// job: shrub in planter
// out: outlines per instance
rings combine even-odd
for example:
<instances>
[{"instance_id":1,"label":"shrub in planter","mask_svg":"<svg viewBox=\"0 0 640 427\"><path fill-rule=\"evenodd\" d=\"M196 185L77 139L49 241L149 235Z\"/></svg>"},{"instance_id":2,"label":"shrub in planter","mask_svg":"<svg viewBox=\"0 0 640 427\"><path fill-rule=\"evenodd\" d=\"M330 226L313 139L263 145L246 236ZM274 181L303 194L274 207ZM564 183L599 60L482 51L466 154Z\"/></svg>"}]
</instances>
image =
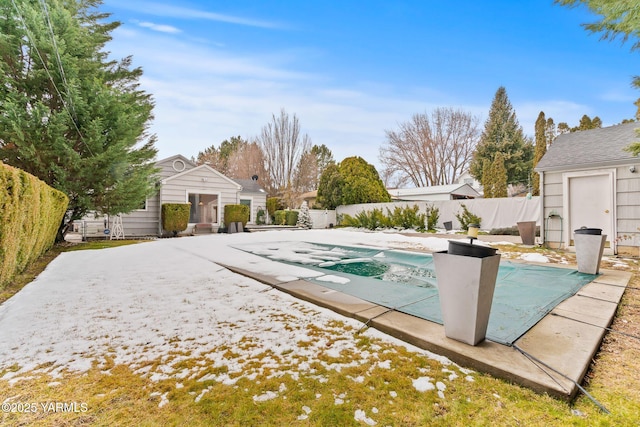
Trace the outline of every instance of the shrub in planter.
<instances>
[{"instance_id":1,"label":"shrub in planter","mask_svg":"<svg viewBox=\"0 0 640 427\"><path fill-rule=\"evenodd\" d=\"M240 204L233 205L225 205L224 210L224 219L225 227L229 228L230 223L241 222L244 227L249 220L250 216L250 210L249 206Z\"/></svg>"},{"instance_id":2,"label":"shrub in planter","mask_svg":"<svg viewBox=\"0 0 640 427\"><path fill-rule=\"evenodd\" d=\"M256 223L259 225L264 225L265 223L266 213L263 209L259 209L257 212L256 217Z\"/></svg>"},{"instance_id":3,"label":"shrub in planter","mask_svg":"<svg viewBox=\"0 0 640 427\"><path fill-rule=\"evenodd\" d=\"M166 203L162 205L161 214L162 228L167 231L172 233L175 238L180 231L184 231L188 226L191 204L189 203L184 204L172 203Z\"/></svg>"}]
</instances>

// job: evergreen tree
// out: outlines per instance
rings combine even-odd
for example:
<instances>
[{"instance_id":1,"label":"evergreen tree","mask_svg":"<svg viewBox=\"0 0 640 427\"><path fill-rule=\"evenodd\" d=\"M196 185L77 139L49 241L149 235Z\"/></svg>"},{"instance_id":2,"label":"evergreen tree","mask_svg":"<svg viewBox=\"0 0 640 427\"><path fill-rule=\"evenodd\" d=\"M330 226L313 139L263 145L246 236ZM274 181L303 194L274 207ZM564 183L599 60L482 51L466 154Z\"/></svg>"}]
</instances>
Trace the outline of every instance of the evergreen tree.
<instances>
[{"instance_id":1,"label":"evergreen tree","mask_svg":"<svg viewBox=\"0 0 640 427\"><path fill-rule=\"evenodd\" d=\"M342 204L376 203L383 202L390 202L391 198L378 174L374 166L368 163L359 156L345 158L339 165L340 173L344 180L344 185L342 189Z\"/></svg>"},{"instance_id":2,"label":"evergreen tree","mask_svg":"<svg viewBox=\"0 0 640 427\"><path fill-rule=\"evenodd\" d=\"M319 182L317 196L317 203L321 206L327 209L334 209L341 204L342 189L344 182L339 170L338 165L334 164L330 164L322 174Z\"/></svg>"},{"instance_id":3,"label":"evergreen tree","mask_svg":"<svg viewBox=\"0 0 640 427\"><path fill-rule=\"evenodd\" d=\"M492 165L489 159L483 159L483 172L482 176L483 196L485 198L492 198L493 197L494 178Z\"/></svg>"},{"instance_id":4,"label":"evergreen tree","mask_svg":"<svg viewBox=\"0 0 640 427\"><path fill-rule=\"evenodd\" d=\"M492 197L496 198L503 197L507 197L507 184L508 186L507 177L507 171L505 163L505 158L502 152L497 152L492 165L493 185L493 192Z\"/></svg>"},{"instance_id":5,"label":"evergreen tree","mask_svg":"<svg viewBox=\"0 0 640 427\"><path fill-rule=\"evenodd\" d=\"M546 120L544 112L541 111L535 123L535 147L533 163L533 167L535 167L546 152L547 146L547 139L548 121ZM540 194L540 189L539 187L540 181L538 173L533 172L532 181L532 195L536 196Z\"/></svg>"},{"instance_id":6,"label":"evergreen tree","mask_svg":"<svg viewBox=\"0 0 640 427\"><path fill-rule=\"evenodd\" d=\"M0 160L30 173L69 195L70 203L66 220L80 219L89 209L108 214L126 213L138 208L155 190L154 145L155 137L147 133L152 114L153 103L150 96L138 88L138 81L143 71L139 68L131 68L131 57L116 61L109 60L104 47L111 38L110 33L119 26L119 22L105 22L109 15L96 11L101 1L93 0L36 2L22 0L0 1ZM66 229L64 221L59 230L58 239L62 239Z\"/></svg>"},{"instance_id":7,"label":"evergreen tree","mask_svg":"<svg viewBox=\"0 0 640 427\"><path fill-rule=\"evenodd\" d=\"M308 205L304 200L300 208L298 217L297 222L297 226L302 227L309 229L312 228L312 222Z\"/></svg>"},{"instance_id":8,"label":"evergreen tree","mask_svg":"<svg viewBox=\"0 0 640 427\"><path fill-rule=\"evenodd\" d=\"M522 128L519 124L504 87L500 87L497 91L493 100L485 126L471 163L470 172L478 181L483 182L483 171L484 159L488 159L492 164L497 153L501 152L504 157L508 183L527 182L532 169L533 145L524 135Z\"/></svg>"},{"instance_id":9,"label":"evergreen tree","mask_svg":"<svg viewBox=\"0 0 640 427\"><path fill-rule=\"evenodd\" d=\"M345 159L337 165L330 164L325 170L321 177L318 189L318 203L325 208L332 209L340 205L366 203L388 202L392 201L374 166L359 157L350 157Z\"/></svg>"},{"instance_id":10,"label":"evergreen tree","mask_svg":"<svg viewBox=\"0 0 640 427\"><path fill-rule=\"evenodd\" d=\"M594 129L602 127L602 122L600 118L596 116L592 119L586 114L581 117L578 126L571 128L571 132L581 131Z\"/></svg>"},{"instance_id":11,"label":"evergreen tree","mask_svg":"<svg viewBox=\"0 0 640 427\"><path fill-rule=\"evenodd\" d=\"M637 1L633 0L554 0L558 3L566 6L573 7L580 5L584 5L594 14L598 16L598 20L584 25L587 30L593 33L602 33L602 39L607 39L612 40L620 36L623 42L633 39L632 51L640 49L640 21L638 12ZM635 155L640 155L640 143L636 142L630 144L626 149ZM637 88L640 88L640 76L636 75L632 80L632 85ZM640 98L634 103L638 107L636 118L640 121Z\"/></svg>"}]
</instances>

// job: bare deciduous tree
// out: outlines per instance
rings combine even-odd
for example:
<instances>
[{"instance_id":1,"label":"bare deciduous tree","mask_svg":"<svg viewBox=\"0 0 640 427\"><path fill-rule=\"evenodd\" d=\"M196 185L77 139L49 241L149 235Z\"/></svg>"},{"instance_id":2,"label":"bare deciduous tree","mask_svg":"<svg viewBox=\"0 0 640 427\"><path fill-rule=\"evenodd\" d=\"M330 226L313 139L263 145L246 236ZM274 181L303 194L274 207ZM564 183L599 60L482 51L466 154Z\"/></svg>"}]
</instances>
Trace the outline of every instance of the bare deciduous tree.
<instances>
[{"instance_id":1,"label":"bare deciduous tree","mask_svg":"<svg viewBox=\"0 0 640 427\"><path fill-rule=\"evenodd\" d=\"M278 117L272 114L272 121L263 127L257 141L264 154L265 165L268 175L265 185L268 192L273 195L292 192L295 173L302 155L310 149L311 141L307 134L301 135L299 122L295 114L290 118L283 108Z\"/></svg>"},{"instance_id":2,"label":"bare deciduous tree","mask_svg":"<svg viewBox=\"0 0 640 427\"><path fill-rule=\"evenodd\" d=\"M416 187L453 184L463 172L468 169L474 149L479 137L478 118L467 112L450 108L437 108L430 114L415 114L410 121L400 124L398 131L386 131L387 143L380 150L380 159L385 169L383 175L396 178L400 183L405 177Z\"/></svg>"},{"instance_id":3,"label":"bare deciduous tree","mask_svg":"<svg viewBox=\"0 0 640 427\"><path fill-rule=\"evenodd\" d=\"M229 155L228 164L228 176L233 178L242 179L251 179L255 174L259 177L261 185L267 180L267 174L265 170L264 159L264 155L260 147L257 142L244 142L238 146L236 150Z\"/></svg>"}]
</instances>

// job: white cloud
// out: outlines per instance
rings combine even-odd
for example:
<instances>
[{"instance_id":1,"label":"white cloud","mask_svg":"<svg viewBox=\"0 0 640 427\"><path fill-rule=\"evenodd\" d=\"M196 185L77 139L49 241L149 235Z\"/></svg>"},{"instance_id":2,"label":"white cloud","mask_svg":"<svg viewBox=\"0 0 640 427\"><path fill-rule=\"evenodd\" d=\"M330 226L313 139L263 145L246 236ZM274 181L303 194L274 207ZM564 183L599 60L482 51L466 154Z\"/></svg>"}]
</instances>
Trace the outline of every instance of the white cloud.
<instances>
[{"instance_id":1,"label":"white cloud","mask_svg":"<svg viewBox=\"0 0 640 427\"><path fill-rule=\"evenodd\" d=\"M278 28L283 28L283 24L261 20L223 14L190 8L149 1L125 1L111 0L107 6L115 7L131 11L143 13L149 15L167 17L181 19L192 19L205 20L254 27L275 29Z\"/></svg>"},{"instance_id":2,"label":"white cloud","mask_svg":"<svg viewBox=\"0 0 640 427\"><path fill-rule=\"evenodd\" d=\"M150 22L139 22L138 24L139 26L144 28L148 28L155 31L174 34L179 33L182 31L174 26L168 25L157 24Z\"/></svg>"}]
</instances>

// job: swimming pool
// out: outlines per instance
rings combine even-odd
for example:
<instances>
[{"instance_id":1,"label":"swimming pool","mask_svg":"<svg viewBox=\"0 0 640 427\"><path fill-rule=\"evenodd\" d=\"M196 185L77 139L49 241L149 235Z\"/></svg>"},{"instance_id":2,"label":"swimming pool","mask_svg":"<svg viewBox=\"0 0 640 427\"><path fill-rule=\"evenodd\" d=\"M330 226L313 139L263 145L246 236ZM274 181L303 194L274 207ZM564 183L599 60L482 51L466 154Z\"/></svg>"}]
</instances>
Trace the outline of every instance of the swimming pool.
<instances>
[{"instance_id":1,"label":"swimming pool","mask_svg":"<svg viewBox=\"0 0 640 427\"><path fill-rule=\"evenodd\" d=\"M332 245L307 242L294 242L280 241L276 242L234 246L238 249L276 261L307 268L323 274L313 274L305 279L329 288L402 312L442 324L436 277L431 254L379 248ZM586 284L594 280L597 275L580 273L573 269L502 261L499 269L487 334L487 339L508 345L514 342L562 301L573 295Z\"/></svg>"}]
</instances>

